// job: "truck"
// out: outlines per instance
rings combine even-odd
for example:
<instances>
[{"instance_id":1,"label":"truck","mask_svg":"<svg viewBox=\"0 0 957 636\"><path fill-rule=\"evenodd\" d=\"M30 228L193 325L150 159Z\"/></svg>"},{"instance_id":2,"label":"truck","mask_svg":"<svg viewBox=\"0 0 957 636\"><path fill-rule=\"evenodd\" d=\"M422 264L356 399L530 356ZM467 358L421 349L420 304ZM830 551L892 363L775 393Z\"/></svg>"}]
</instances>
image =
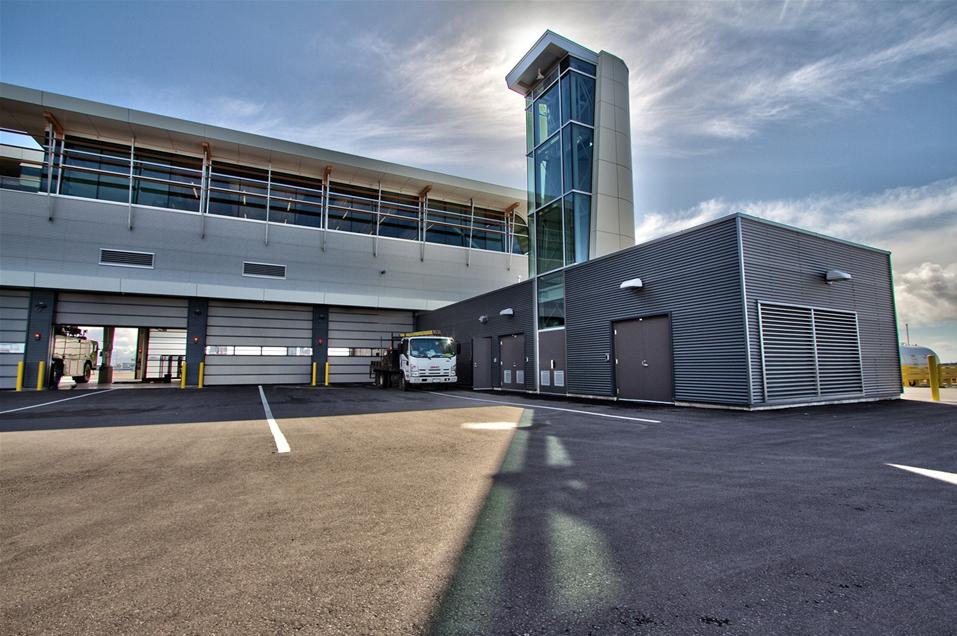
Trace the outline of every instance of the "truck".
<instances>
[{"instance_id":1,"label":"truck","mask_svg":"<svg viewBox=\"0 0 957 636\"><path fill-rule=\"evenodd\" d=\"M74 328L59 327L54 335L51 367L52 383L53 387L57 386L61 377L65 375L71 376L76 384L88 383L97 364L98 348L98 343L87 338L86 333Z\"/></svg>"},{"instance_id":2,"label":"truck","mask_svg":"<svg viewBox=\"0 0 957 636\"><path fill-rule=\"evenodd\" d=\"M389 348L381 358L370 363L370 375L376 386L383 388L396 387L404 391L415 385L436 384L453 384L457 382L457 373L456 368L459 345L450 337L443 336L440 331L431 330L399 334L392 337Z\"/></svg>"}]
</instances>

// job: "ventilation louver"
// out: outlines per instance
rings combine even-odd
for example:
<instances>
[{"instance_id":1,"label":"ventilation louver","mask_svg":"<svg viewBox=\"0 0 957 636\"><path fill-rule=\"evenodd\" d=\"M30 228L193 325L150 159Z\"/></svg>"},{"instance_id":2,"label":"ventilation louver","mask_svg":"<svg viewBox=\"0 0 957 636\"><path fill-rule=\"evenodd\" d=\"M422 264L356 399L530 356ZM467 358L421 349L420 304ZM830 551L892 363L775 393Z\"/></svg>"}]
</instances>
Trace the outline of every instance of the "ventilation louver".
<instances>
[{"instance_id":1,"label":"ventilation louver","mask_svg":"<svg viewBox=\"0 0 957 636\"><path fill-rule=\"evenodd\" d=\"M129 267L150 268L154 268L154 253L130 251L101 248L99 265L122 266Z\"/></svg>"},{"instance_id":2,"label":"ventilation louver","mask_svg":"<svg viewBox=\"0 0 957 636\"><path fill-rule=\"evenodd\" d=\"M250 262L243 262L243 276L263 277L284 279L286 276L286 266L282 265Z\"/></svg>"},{"instance_id":3,"label":"ventilation louver","mask_svg":"<svg viewBox=\"0 0 957 636\"><path fill-rule=\"evenodd\" d=\"M763 304L759 305L763 369L766 399L772 401L842 395L860 395L863 391L862 368L857 317L854 313L803 307Z\"/></svg>"}]
</instances>

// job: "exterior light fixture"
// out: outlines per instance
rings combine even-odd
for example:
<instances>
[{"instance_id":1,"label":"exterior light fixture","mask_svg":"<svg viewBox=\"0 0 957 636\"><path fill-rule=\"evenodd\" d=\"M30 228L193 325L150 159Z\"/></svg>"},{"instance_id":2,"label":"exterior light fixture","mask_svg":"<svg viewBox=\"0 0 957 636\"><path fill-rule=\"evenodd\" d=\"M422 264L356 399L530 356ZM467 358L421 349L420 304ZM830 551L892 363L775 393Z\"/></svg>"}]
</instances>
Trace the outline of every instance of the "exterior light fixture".
<instances>
[{"instance_id":1,"label":"exterior light fixture","mask_svg":"<svg viewBox=\"0 0 957 636\"><path fill-rule=\"evenodd\" d=\"M499 312L499 315L504 316L510 317L514 316L514 312L513 308L505 308Z\"/></svg>"},{"instance_id":2,"label":"exterior light fixture","mask_svg":"<svg viewBox=\"0 0 957 636\"><path fill-rule=\"evenodd\" d=\"M486 315L481 315L478 320L482 324L486 324L488 321L488 316Z\"/></svg>"},{"instance_id":3,"label":"exterior light fixture","mask_svg":"<svg viewBox=\"0 0 957 636\"><path fill-rule=\"evenodd\" d=\"M837 269L831 269L826 272L825 279L828 285L832 284L836 282L852 280L853 278L851 274Z\"/></svg>"},{"instance_id":4,"label":"exterior light fixture","mask_svg":"<svg viewBox=\"0 0 957 636\"><path fill-rule=\"evenodd\" d=\"M643 283L640 278L633 278L622 282L619 287L621 289L643 289Z\"/></svg>"}]
</instances>

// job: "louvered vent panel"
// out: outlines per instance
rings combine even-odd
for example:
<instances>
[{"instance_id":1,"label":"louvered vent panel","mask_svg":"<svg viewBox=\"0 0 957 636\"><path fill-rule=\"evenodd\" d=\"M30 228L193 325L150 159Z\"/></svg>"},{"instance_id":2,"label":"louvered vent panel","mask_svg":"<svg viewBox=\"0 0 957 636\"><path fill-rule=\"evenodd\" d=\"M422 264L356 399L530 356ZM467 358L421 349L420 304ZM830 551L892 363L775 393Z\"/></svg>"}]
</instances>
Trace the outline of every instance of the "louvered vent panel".
<instances>
[{"instance_id":1,"label":"louvered vent panel","mask_svg":"<svg viewBox=\"0 0 957 636\"><path fill-rule=\"evenodd\" d=\"M101 248L100 253L100 265L113 265L133 267L154 268L154 253L138 252Z\"/></svg>"},{"instance_id":2,"label":"louvered vent panel","mask_svg":"<svg viewBox=\"0 0 957 636\"><path fill-rule=\"evenodd\" d=\"M764 369L767 395L770 400L781 400L818 395L815 362L813 319L811 310L791 307L761 305L760 311L764 356Z\"/></svg>"},{"instance_id":3,"label":"louvered vent panel","mask_svg":"<svg viewBox=\"0 0 957 636\"><path fill-rule=\"evenodd\" d=\"M250 262L243 262L243 275L248 276L255 276L277 278L286 278L286 266L282 265Z\"/></svg>"},{"instance_id":4,"label":"louvered vent panel","mask_svg":"<svg viewBox=\"0 0 957 636\"><path fill-rule=\"evenodd\" d=\"M852 393L861 393L863 389L860 349L856 316L848 313L814 310L815 328L816 333L818 362L821 395L828 395Z\"/></svg>"},{"instance_id":5,"label":"louvered vent panel","mask_svg":"<svg viewBox=\"0 0 957 636\"><path fill-rule=\"evenodd\" d=\"M843 395L858 395L863 393L861 358L856 313L777 305L761 304L759 308L766 394L769 401L785 401L811 397Z\"/></svg>"}]
</instances>

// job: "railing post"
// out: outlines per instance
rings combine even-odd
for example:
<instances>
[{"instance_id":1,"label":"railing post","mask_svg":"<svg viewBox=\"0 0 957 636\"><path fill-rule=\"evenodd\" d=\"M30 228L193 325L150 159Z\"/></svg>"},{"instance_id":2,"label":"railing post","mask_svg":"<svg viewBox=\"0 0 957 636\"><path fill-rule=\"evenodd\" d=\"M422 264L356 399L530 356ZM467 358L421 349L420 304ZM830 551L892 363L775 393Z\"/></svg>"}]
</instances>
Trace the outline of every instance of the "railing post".
<instances>
[{"instance_id":1,"label":"railing post","mask_svg":"<svg viewBox=\"0 0 957 636\"><path fill-rule=\"evenodd\" d=\"M213 162L207 147L204 150L204 162L206 178L206 184L205 203L201 217L201 238L204 239L206 232L206 220L208 213L211 195L211 179L213 166Z\"/></svg>"},{"instance_id":2,"label":"railing post","mask_svg":"<svg viewBox=\"0 0 957 636\"><path fill-rule=\"evenodd\" d=\"M266 205L266 223L264 244L268 246L269 238L270 210L271 196L271 177L272 171L270 162L268 167L267 180Z\"/></svg>"},{"instance_id":3,"label":"railing post","mask_svg":"<svg viewBox=\"0 0 957 636\"><path fill-rule=\"evenodd\" d=\"M53 211L52 186L54 159L56 152L56 140L54 134L54 128L52 122L48 122L47 129L48 134L47 137L47 183L48 209L48 219L51 223L54 219Z\"/></svg>"},{"instance_id":4,"label":"railing post","mask_svg":"<svg viewBox=\"0 0 957 636\"><path fill-rule=\"evenodd\" d=\"M380 229L381 217L382 190L381 181L379 181L376 207L375 228L375 235L373 245L373 255L377 257L377 247Z\"/></svg>"},{"instance_id":5,"label":"railing post","mask_svg":"<svg viewBox=\"0 0 957 636\"><path fill-rule=\"evenodd\" d=\"M331 166L326 166L323 175L323 198L321 232L321 250L325 252L326 244L326 235L328 228L328 214L329 208L330 182Z\"/></svg>"},{"instance_id":6,"label":"railing post","mask_svg":"<svg viewBox=\"0 0 957 636\"><path fill-rule=\"evenodd\" d=\"M474 214L475 208L473 199L470 199L470 226L469 237L467 247L467 259L466 263L467 267L470 267L470 261L471 251L474 233Z\"/></svg>"},{"instance_id":7,"label":"railing post","mask_svg":"<svg viewBox=\"0 0 957 636\"><path fill-rule=\"evenodd\" d=\"M133 210L132 206L133 202L133 188L134 166L135 136L131 140L129 165L128 202L128 228L131 232L133 229Z\"/></svg>"}]
</instances>

